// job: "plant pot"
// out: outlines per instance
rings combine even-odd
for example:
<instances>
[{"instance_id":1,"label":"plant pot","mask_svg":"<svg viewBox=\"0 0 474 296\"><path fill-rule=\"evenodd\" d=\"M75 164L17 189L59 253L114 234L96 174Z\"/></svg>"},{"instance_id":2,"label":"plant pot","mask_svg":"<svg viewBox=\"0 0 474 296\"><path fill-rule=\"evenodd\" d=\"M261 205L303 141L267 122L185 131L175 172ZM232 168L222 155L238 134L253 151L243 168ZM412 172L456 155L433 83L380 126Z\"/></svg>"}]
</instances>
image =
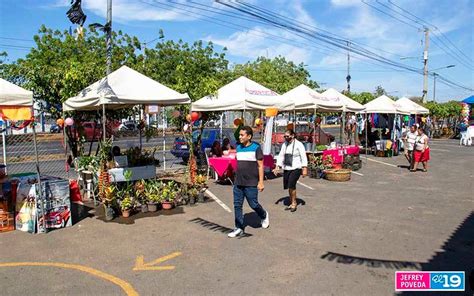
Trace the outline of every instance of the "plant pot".
<instances>
[{"instance_id":1,"label":"plant pot","mask_svg":"<svg viewBox=\"0 0 474 296\"><path fill-rule=\"evenodd\" d=\"M125 209L127 210L122 210L122 215L124 218L128 218L130 216L131 210L129 209Z\"/></svg>"},{"instance_id":2,"label":"plant pot","mask_svg":"<svg viewBox=\"0 0 474 296\"><path fill-rule=\"evenodd\" d=\"M314 171L315 177L315 179L321 179L321 173L322 171L318 169Z\"/></svg>"},{"instance_id":3,"label":"plant pot","mask_svg":"<svg viewBox=\"0 0 474 296\"><path fill-rule=\"evenodd\" d=\"M147 213L149 211L148 206L147 204L142 204L141 207L141 212L143 213Z\"/></svg>"},{"instance_id":4,"label":"plant pot","mask_svg":"<svg viewBox=\"0 0 474 296\"><path fill-rule=\"evenodd\" d=\"M148 206L148 210L151 212L156 212L158 209L158 204L156 203L148 203L147 206Z\"/></svg>"},{"instance_id":5,"label":"plant pot","mask_svg":"<svg viewBox=\"0 0 474 296\"><path fill-rule=\"evenodd\" d=\"M106 221L110 221L114 219L115 213L112 207L108 206L104 206L105 219Z\"/></svg>"},{"instance_id":6,"label":"plant pot","mask_svg":"<svg viewBox=\"0 0 474 296\"><path fill-rule=\"evenodd\" d=\"M189 203L190 205L194 205L196 202L196 196L192 195L191 195L189 199Z\"/></svg>"},{"instance_id":7,"label":"plant pot","mask_svg":"<svg viewBox=\"0 0 474 296\"><path fill-rule=\"evenodd\" d=\"M163 210L170 210L174 207L174 203L173 202L165 201L163 203L162 201L162 206Z\"/></svg>"},{"instance_id":8,"label":"plant pot","mask_svg":"<svg viewBox=\"0 0 474 296\"><path fill-rule=\"evenodd\" d=\"M200 192L198 195L198 202L200 203L204 203L205 201L205 197L204 192Z\"/></svg>"}]
</instances>

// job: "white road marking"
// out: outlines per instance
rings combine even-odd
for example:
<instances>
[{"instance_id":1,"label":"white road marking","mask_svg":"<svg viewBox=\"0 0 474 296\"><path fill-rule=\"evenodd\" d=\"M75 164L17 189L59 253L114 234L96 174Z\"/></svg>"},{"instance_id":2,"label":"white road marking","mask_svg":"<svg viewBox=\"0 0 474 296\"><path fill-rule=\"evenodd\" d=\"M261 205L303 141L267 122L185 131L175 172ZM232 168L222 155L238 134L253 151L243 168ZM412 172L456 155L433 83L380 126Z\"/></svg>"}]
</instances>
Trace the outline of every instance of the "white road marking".
<instances>
[{"instance_id":1,"label":"white road marking","mask_svg":"<svg viewBox=\"0 0 474 296\"><path fill-rule=\"evenodd\" d=\"M380 161L368 158L366 159L377 163L378 163L393 167L399 167L396 165L392 165L394 164L387 163Z\"/></svg>"},{"instance_id":2,"label":"white road marking","mask_svg":"<svg viewBox=\"0 0 474 296\"><path fill-rule=\"evenodd\" d=\"M230 213L232 213L231 209L215 195L208 189L206 189L205 192L206 193L215 201L226 211Z\"/></svg>"},{"instance_id":3,"label":"white road marking","mask_svg":"<svg viewBox=\"0 0 474 296\"><path fill-rule=\"evenodd\" d=\"M429 149L433 151L449 152L451 151L449 150L443 149L431 148Z\"/></svg>"},{"instance_id":4,"label":"white road marking","mask_svg":"<svg viewBox=\"0 0 474 296\"><path fill-rule=\"evenodd\" d=\"M311 190L313 190L315 189L299 181L297 181L298 184Z\"/></svg>"},{"instance_id":5,"label":"white road marking","mask_svg":"<svg viewBox=\"0 0 474 296\"><path fill-rule=\"evenodd\" d=\"M360 176L365 176L363 174L353 171L351 172L353 173Z\"/></svg>"}]
</instances>

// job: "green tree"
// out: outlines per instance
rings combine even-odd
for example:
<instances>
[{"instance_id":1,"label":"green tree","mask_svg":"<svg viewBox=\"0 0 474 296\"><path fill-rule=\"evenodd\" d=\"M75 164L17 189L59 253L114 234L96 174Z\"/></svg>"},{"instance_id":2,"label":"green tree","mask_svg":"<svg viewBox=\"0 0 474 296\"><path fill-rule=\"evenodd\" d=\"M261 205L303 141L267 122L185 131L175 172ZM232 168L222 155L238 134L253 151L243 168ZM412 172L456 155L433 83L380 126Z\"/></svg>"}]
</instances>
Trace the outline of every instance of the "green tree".
<instances>
[{"instance_id":1,"label":"green tree","mask_svg":"<svg viewBox=\"0 0 474 296\"><path fill-rule=\"evenodd\" d=\"M361 104L365 104L375 99L375 97L372 93L368 92L362 92L360 93L352 93L348 94L349 97L357 102Z\"/></svg>"},{"instance_id":2,"label":"green tree","mask_svg":"<svg viewBox=\"0 0 474 296\"><path fill-rule=\"evenodd\" d=\"M385 89L381 86L379 86L381 85L377 86L374 93L375 97L376 98L381 97L379 96L385 95L387 94Z\"/></svg>"},{"instance_id":3,"label":"green tree","mask_svg":"<svg viewBox=\"0 0 474 296\"><path fill-rule=\"evenodd\" d=\"M319 88L318 84L314 81L310 79L310 75L302 63L298 65L291 61L287 61L284 57L280 56L272 59L261 57L254 61L236 65L233 70L233 79L237 78L241 76L245 76L271 89L280 94L284 93L292 89L301 84L305 84L314 89Z\"/></svg>"}]
</instances>

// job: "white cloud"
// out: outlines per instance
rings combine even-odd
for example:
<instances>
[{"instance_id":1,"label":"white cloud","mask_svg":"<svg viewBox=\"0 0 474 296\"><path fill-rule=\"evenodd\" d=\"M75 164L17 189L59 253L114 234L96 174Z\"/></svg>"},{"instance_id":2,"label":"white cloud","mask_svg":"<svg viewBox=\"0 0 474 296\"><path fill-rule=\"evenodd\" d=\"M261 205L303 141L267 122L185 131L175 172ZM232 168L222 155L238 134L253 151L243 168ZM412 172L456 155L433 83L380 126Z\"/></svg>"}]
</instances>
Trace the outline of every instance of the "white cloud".
<instances>
[{"instance_id":1,"label":"white cloud","mask_svg":"<svg viewBox=\"0 0 474 296\"><path fill-rule=\"evenodd\" d=\"M209 36L204 39L211 41L216 44L227 48L230 54L253 59L262 56L267 56L271 58L281 55L297 63L306 62L310 59L311 54L310 50L292 45L272 41L272 40L264 34L269 34L281 36L287 39L289 34L275 29L267 29L259 27L256 27L251 30L238 32L234 33L226 38L218 38L213 36Z\"/></svg>"},{"instance_id":2,"label":"white cloud","mask_svg":"<svg viewBox=\"0 0 474 296\"><path fill-rule=\"evenodd\" d=\"M342 7L358 6L360 5L360 1L358 0L331 0L331 3L333 6Z\"/></svg>"}]
</instances>

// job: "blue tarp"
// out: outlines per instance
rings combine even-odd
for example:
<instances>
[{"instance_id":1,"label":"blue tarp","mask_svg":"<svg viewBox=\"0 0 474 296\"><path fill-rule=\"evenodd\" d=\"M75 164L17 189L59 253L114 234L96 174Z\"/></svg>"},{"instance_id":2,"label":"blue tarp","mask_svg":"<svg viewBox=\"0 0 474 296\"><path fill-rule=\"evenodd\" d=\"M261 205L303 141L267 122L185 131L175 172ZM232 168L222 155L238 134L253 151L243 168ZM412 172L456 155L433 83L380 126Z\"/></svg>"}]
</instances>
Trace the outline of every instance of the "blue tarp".
<instances>
[{"instance_id":1,"label":"blue tarp","mask_svg":"<svg viewBox=\"0 0 474 296\"><path fill-rule=\"evenodd\" d=\"M474 104L474 95L471 96L467 98L462 101L464 103L470 104Z\"/></svg>"}]
</instances>

